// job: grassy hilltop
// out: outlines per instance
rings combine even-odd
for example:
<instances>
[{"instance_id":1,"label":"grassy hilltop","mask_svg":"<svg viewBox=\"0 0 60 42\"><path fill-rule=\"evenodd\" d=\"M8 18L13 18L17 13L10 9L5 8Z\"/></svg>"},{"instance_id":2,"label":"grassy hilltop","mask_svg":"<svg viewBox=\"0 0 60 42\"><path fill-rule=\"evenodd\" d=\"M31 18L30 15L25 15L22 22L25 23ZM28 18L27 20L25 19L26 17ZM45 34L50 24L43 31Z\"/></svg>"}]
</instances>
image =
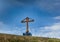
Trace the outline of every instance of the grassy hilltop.
<instances>
[{"instance_id":1,"label":"grassy hilltop","mask_svg":"<svg viewBox=\"0 0 60 42\"><path fill-rule=\"evenodd\" d=\"M60 42L60 39L52 38L50 38L38 37L26 36L13 35L9 34L0 34L0 42Z\"/></svg>"}]
</instances>

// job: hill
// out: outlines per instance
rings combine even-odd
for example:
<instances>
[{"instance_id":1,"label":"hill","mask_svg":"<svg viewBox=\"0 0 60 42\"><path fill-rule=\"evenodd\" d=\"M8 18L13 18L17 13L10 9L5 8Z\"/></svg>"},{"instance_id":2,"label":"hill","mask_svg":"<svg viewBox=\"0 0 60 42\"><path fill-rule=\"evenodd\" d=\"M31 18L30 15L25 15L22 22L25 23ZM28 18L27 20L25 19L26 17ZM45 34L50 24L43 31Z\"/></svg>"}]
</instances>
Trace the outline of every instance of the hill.
<instances>
[{"instance_id":1,"label":"hill","mask_svg":"<svg viewBox=\"0 0 60 42\"><path fill-rule=\"evenodd\" d=\"M26 36L15 35L7 34L1 34L0 32L0 42L60 42L60 39L52 38L39 37Z\"/></svg>"}]
</instances>

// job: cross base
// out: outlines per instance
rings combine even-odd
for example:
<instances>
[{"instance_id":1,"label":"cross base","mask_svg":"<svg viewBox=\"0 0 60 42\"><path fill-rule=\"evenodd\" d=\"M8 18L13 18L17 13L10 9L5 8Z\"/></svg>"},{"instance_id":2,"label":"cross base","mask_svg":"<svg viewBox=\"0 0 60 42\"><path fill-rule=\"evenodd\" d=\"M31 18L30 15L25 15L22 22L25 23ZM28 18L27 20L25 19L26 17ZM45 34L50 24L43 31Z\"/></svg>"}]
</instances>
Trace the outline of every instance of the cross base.
<instances>
[{"instance_id":1,"label":"cross base","mask_svg":"<svg viewBox=\"0 0 60 42\"><path fill-rule=\"evenodd\" d=\"M23 36L32 36L32 34L28 32L24 33L23 32Z\"/></svg>"}]
</instances>

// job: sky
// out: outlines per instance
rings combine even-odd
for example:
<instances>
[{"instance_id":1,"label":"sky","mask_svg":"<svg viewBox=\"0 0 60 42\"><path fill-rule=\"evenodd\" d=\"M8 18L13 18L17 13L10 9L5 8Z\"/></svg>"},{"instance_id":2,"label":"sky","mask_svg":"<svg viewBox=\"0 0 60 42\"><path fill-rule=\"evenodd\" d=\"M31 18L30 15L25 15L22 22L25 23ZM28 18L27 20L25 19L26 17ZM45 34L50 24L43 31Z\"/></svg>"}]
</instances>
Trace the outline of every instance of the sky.
<instances>
[{"instance_id":1,"label":"sky","mask_svg":"<svg viewBox=\"0 0 60 42\"><path fill-rule=\"evenodd\" d=\"M22 35L26 30L26 24L25 23L21 23L21 19L22 20L27 17L34 19L34 22L29 23L29 29L33 36L44 37L56 38L60 38L60 0L0 0L0 33L13 34L18 35Z\"/></svg>"}]
</instances>

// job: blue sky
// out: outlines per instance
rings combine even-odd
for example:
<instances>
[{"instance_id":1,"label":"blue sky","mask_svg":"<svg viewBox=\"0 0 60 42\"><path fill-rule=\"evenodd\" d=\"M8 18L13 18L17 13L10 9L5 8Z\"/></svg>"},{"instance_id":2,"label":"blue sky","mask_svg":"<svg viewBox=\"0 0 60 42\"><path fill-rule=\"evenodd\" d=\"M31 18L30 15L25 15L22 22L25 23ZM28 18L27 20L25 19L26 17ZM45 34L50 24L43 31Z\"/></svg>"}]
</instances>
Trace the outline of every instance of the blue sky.
<instances>
[{"instance_id":1,"label":"blue sky","mask_svg":"<svg viewBox=\"0 0 60 42\"><path fill-rule=\"evenodd\" d=\"M34 22L30 23L29 24L29 29L33 36L47 37L58 38L60 38L60 0L0 0L0 33L14 34L21 35L22 35L23 32L24 34L26 27L26 25L21 23L21 19L22 20L27 17L29 17L35 20Z\"/></svg>"}]
</instances>

